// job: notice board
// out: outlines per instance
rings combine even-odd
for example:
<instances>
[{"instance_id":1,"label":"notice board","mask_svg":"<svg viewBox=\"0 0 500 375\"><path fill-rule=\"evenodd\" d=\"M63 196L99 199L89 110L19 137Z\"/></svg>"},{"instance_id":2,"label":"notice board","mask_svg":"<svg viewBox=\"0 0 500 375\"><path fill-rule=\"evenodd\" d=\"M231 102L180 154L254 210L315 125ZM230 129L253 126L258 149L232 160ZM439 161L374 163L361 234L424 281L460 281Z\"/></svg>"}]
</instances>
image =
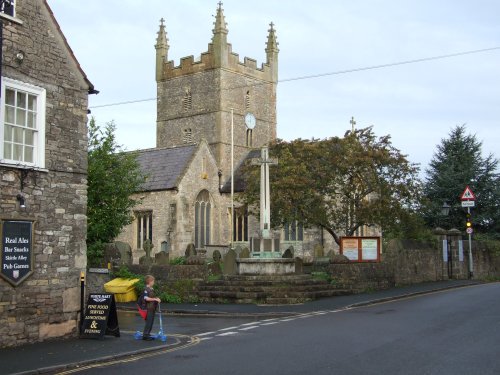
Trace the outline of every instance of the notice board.
<instances>
[{"instance_id":1,"label":"notice board","mask_svg":"<svg viewBox=\"0 0 500 375\"><path fill-rule=\"evenodd\" d=\"M341 237L340 246L340 253L348 258L352 262L380 262L380 255L381 251L380 244L380 237Z\"/></svg>"}]
</instances>

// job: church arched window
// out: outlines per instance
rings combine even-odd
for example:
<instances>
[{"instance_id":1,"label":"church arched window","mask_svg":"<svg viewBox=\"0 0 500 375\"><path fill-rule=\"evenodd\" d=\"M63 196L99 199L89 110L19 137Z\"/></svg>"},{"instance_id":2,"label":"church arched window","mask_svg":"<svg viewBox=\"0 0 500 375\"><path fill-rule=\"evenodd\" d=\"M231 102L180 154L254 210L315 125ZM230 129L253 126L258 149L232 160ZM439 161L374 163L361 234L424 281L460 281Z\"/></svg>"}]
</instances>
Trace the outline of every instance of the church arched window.
<instances>
[{"instance_id":1,"label":"church arched window","mask_svg":"<svg viewBox=\"0 0 500 375\"><path fill-rule=\"evenodd\" d=\"M237 242L248 241L248 212L246 208L241 208L235 210L233 222L233 241Z\"/></svg>"},{"instance_id":2,"label":"church arched window","mask_svg":"<svg viewBox=\"0 0 500 375\"><path fill-rule=\"evenodd\" d=\"M209 192L206 190L202 190L198 195L196 199L195 206L195 248L203 248L210 243L211 237L211 206Z\"/></svg>"}]
</instances>

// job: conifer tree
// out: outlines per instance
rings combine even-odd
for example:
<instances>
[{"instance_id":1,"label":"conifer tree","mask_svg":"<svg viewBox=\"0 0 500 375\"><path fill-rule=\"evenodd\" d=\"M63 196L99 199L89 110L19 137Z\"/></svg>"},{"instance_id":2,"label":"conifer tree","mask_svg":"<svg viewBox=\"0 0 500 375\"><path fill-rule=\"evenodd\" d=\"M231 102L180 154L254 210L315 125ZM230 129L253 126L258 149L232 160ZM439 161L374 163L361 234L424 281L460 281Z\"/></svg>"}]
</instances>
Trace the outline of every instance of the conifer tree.
<instances>
[{"instance_id":1,"label":"conifer tree","mask_svg":"<svg viewBox=\"0 0 500 375\"><path fill-rule=\"evenodd\" d=\"M500 176L498 172L498 160L491 154L483 158L482 144L475 135L466 134L466 125L461 125L452 129L448 137L439 144L427 170L424 191L425 198L424 209L424 216L428 225L432 227L442 227L446 229L456 228L461 230L465 229L465 209L461 207L460 197L466 186L470 186L476 197L476 207L472 209L472 219L475 232L484 233L497 237L499 233L500 205ZM441 209L445 201L451 207L449 215L445 217L441 214Z\"/></svg>"}]
</instances>

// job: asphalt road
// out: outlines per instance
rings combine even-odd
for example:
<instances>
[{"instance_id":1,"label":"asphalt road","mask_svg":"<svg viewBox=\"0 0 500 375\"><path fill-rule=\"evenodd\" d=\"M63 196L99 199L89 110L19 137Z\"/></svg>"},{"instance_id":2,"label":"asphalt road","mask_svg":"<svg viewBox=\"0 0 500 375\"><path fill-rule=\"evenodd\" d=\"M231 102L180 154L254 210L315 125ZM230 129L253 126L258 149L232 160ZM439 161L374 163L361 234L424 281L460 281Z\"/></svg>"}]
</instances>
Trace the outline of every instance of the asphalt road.
<instances>
[{"instance_id":1,"label":"asphalt road","mask_svg":"<svg viewBox=\"0 0 500 375\"><path fill-rule=\"evenodd\" d=\"M199 344L180 350L136 360L129 360L108 366L80 371L86 374L135 374L139 373L182 374L387 374L500 374L500 282L436 293L418 297L348 310L324 310L288 318L279 318L254 321L226 320L208 321L201 319L190 321L192 325L184 328L185 332L179 332L182 324L177 327L176 332L196 334L200 340Z\"/></svg>"}]
</instances>

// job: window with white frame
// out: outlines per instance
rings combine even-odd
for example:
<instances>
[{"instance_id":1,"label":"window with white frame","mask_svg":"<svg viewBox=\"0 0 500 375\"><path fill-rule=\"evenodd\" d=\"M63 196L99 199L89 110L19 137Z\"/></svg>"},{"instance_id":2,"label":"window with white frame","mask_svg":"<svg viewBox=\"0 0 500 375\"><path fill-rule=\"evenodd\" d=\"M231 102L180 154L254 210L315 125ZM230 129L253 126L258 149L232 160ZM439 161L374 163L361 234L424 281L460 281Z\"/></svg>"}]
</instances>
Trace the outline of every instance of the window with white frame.
<instances>
[{"instance_id":1,"label":"window with white frame","mask_svg":"<svg viewBox=\"0 0 500 375\"><path fill-rule=\"evenodd\" d=\"M205 248L205 246L211 243L211 209L210 196L208 190L202 190L198 195L196 199L195 206L195 244L196 248Z\"/></svg>"},{"instance_id":2,"label":"window with white frame","mask_svg":"<svg viewBox=\"0 0 500 375\"><path fill-rule=\"evenodd\" d=\"M283 226L284 236L284 240L287 241L303 241L303 224L295 220L294 220L290 223L285 223Z\"/></svg>"},{"instance_id":3,"label":"window with white frame","mask_svg":"<svg viewBox=\"0 0 500 375\"><path fill-rule=\"evenodd\" d=\"M45 107L46 93L45 89L29 84L4 77L2 77L1 107L0 126L0 160L4 163L34 166L43 168L45 163Z\"/></svg>"},{"instance_id":4,"label":"window with white frame","mask_svg":"<svg viewBox=\"0 0 500 375\"><path fill-rule=\"evenodd\" d=\"M248 241L248 212L246 208L242 207L243 208L236 209L234 213L233 226L233 241L244 242Z\"/></svg>"},{"instance_id":5,"label":"window with white frame","mask_svg":"<svg viewBox=\"0 0 500 375\"><path fill-rule=\"evenodd\" d=\"M153 237L153 218L152 211L136 211L135 214L137 225L137 249L144 249L144 245L147 240L152 241Z\"/></svg>"},{"instance_id":6,"label":"window with white frame","mask_svg":"<svg viewBox=\"0 0 500 375\"><path fill-rule=\"evenodd\" d=\"M0 13L3 14L13 17L15 16L15 0L3 0L5 1L0 1Z\"/></svg>"}]
</instances>

